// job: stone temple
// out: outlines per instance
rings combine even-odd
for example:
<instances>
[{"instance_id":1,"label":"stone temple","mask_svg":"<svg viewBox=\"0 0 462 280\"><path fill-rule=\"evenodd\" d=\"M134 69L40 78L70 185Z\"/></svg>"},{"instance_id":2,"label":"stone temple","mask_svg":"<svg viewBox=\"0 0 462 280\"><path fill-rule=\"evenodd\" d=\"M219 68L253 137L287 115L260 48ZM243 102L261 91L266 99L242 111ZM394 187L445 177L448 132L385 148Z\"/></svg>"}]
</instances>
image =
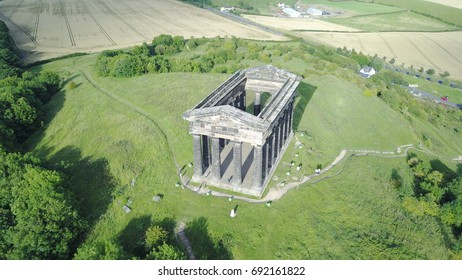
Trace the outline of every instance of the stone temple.
<instances>
[{"instance_id":1,"label":"stone temple","mask_svg":"<svg viewBox=\"0 0 462 280\"><path fill-rule=\"evenodd\" d=\"M238 71L193 108L183 114L183 118L191 123L189 132L193 137L194 163L194 174L191 181L250 195L261 196L285 150L292 136L293 115L295 91L302 78L296 75L273 66L267 65ZM248 106L248 102L253 102L253 106Z\"/></svg>"}]
</instances>

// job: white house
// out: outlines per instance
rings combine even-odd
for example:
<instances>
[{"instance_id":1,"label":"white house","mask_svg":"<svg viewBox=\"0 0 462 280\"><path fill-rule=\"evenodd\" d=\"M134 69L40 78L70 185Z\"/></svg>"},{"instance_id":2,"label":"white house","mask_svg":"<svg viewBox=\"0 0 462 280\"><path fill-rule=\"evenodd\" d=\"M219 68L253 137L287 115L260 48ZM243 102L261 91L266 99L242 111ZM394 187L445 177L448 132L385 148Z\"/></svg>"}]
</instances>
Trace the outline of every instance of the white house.
<instances>
[{"instance_id":1,"label":"white house","mask_svg":"<svg viewBox=\"0 0 462 280\"><path fill-rule=\"evenodd\" d=\"M374 68L369 66L365 66L361 68L359 72L361 76L366 77L364 78L369 78L374 75L376 74L376 72Z\"/></svg>"},{"instance_id":2,"label":"white house","mask_svg":"<svg viewBox=\"0 0 462 280\"><path fill-rule=\"evenodd\" d=\"M232 6L224 6L220 8L221 12L231 12L235 10L236 9Z\"/></svg>"},{"instance_id":3,"label":"white house","mask_svg":"<svg viewBox=\"0 0 462 280\"><path fill-rule=\"evenodd\" d=\"M301 13L291 8L285 8L284 7L283 12L286 14L290 17L293 18L301 17Z\"/></svg>"},{"instance_id":4,"label":"white house","mask_svg":"<svg viewBox=\"0 0 462 280\"><path fill-rule=\"evenodd\" d=\"M283 9L287 7L284 3L281 2L277 4L278 7Z\"/></svg>"}]
</instances>

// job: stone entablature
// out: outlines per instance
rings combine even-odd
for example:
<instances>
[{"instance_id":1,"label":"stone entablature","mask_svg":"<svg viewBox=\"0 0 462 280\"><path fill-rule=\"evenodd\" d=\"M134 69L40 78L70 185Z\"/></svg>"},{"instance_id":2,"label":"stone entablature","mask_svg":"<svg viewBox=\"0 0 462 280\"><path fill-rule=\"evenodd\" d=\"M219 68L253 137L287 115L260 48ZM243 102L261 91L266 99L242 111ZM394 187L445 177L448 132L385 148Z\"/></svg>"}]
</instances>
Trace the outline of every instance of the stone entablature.
<instances>
[{"instance_id":1,"label":"stone entablature","mask_svg":"<svg viewBox=\"0 0 462 280\"><path fill-rule=\"evenodd\" d=\"M296 89L302 78L284 70L269 65L238 71L192 109L184 113L183 118L191 123L189 133L193 135L194 161L194 172L193 181L217 186L249 194L261 196L269 178L281 156L285 145L292 136L293 110ZM243 177L243 142L250 151L245 161L250 158L253 162L245 168L251 169L252 178L251 182ZM247 91L255 93L254 110L254 116L246 111ZM226 158L232 158L232 172L228 171L229 161L220 159L222 152L228 143L233 151L228 152ZM261 109L261 95L264 91L271 94L271 99L265 107ZM249 175L249 170L244 170L245 175Z\"/></svg>"}]
</instances>

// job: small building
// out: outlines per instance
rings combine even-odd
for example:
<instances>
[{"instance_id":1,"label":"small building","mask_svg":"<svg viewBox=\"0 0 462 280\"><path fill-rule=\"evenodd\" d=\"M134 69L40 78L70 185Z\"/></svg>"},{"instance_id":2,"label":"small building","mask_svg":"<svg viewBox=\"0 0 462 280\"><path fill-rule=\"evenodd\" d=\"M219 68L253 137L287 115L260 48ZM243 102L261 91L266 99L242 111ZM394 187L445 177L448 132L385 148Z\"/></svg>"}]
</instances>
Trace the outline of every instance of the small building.
<instances>
[{"instance_id":1,"label":"small building","mask_svg":"<svg viewBox=\"0 0 462 280\"><path fill-rule=\"evenodd\" d=\"M289 7L283 3L282 4L281 2L277 4L278 7L283 9L287 7Z\"/></svg>"},{"instance_id":2,"label":"small building","mask_svg":"<svg viewBox=\"0 0 462 280\"><path fill-rule=\"evenodd\" d=\"M365 66L361 68L359 72L361 76L366 77L364 78L369 78L374 75L376 74L376 72L374 68L369 66Z\"/></svg>"},{"instance_id":3,"label":"small building","mask_svg":"<svg viewBox=\"0 0 462 280\"><path fill-rule=\"evenodd\" d=\"M307 9L307 13L312 16L321 16L323 15L323 11L319 9L312 7L311 7Z\"/></svg>"},{"instance_id":4,"label":"small building","mask_svg":"<svg viewBox=\"0 0 462 280\"><path fill-rule=\"evenodd\" d=\"M234 6L224 6L222 7L221 7L220 11L223 12L231 12L235 10Z\"/></svg>"},{"instance_id":5,"label":"small building","mask_svg":"<svg viewBox=\"0 0 462 280\"><path fill-rule=\"evenodd\" d=\"M291 8L284 8L283 11L285 14L292 18L294 18L301 17L301 13Z\"/></svg>"}]
</instances>

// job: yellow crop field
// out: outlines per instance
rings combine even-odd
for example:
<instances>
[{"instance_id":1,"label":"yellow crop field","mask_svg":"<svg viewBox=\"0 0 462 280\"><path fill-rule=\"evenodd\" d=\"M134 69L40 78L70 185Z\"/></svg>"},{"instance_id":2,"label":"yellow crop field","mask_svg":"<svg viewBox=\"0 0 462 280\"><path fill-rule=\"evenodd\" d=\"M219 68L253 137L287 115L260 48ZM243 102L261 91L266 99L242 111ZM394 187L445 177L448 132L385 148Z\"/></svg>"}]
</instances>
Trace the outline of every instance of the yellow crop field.
<instances>
[{"instance_id":1,"label":"yellow crop field","mask_svg":"<svg viewBox=\"0 0 462 280\"><path fill-rule=\"evenodd\" d=\"M0 19L6 23L18 47L29 52L27 58L30 61L38 60L75 52L87 52L98 51L111 48L120 48L151 41L153 37L162 34L180 35L188 38L192 36L197 37L234 36L244 38L262 40L285 40L285 37L275 35L250 26L227 19L207 10L173 0L5 0L0 2Z\"/></svg>"}]
</instances>

